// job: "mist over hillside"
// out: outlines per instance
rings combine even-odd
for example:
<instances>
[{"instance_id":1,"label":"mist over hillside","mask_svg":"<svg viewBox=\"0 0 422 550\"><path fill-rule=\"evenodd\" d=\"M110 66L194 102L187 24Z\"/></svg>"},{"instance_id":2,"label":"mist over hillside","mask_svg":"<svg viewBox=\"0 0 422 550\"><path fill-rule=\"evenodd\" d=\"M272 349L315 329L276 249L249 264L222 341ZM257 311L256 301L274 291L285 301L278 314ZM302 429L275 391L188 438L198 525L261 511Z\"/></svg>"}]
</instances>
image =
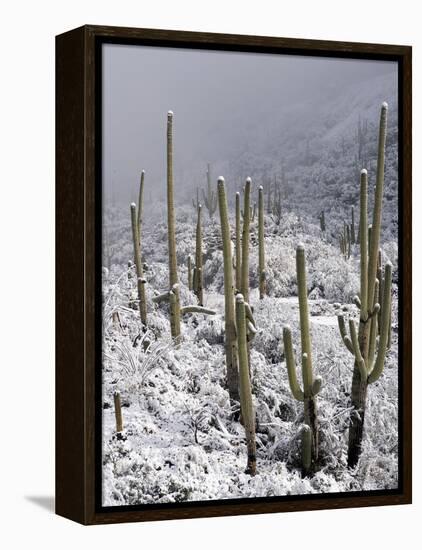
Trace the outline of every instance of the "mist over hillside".
<instances>
[{"instance_id":1,"label":"mist over hillside","mask_svg":"<svg viewBox=\"0 0 422 550\"><path fill-rule=\"evenodd\" d=\"M377 129L380 105L384 100L390 104L386 168L386 212L395 237L397 215L397 65L391 62L203 51L107 45L104 52L103 166L105 203L128 203L135 197L140 170L146 170L146 193L155 202L163 200L165 193L165 134L166 114L169 109L174 110L175 124L174 150L176 199L179 203L190 203L198 188L206 185L206 165L210 162L213 181L223 174L230 190L240 189L246 177L252 177L255 191L258 185L267 185L276 178L285 178L285 207L315 218L323 208L332 222L328 230L335 234L347 213L346 209L356 203L359 189L358 175L361 168L368 167L370 184L375 180ZM359 122L367 128L363 157L359 158L357 135Z\"/></svg>"}]
</instances>

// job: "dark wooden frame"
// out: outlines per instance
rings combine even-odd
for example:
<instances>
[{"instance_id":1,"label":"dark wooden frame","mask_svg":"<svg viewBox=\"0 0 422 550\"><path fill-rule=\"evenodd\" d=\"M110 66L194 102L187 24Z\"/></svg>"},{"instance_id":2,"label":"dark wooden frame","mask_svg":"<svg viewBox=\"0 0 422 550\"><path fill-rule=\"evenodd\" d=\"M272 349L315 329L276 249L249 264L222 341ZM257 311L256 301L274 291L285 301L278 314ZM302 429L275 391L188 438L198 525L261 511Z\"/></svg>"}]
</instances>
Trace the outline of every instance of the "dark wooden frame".
<instances>
[{"instance_id":1,"label":"dark wooden frame","mask_svg":"<svg viewBox=\"0 0 422 550\"><path fill-rule=\"evenodd\" d=\"M412 51L410 46L370 44L158 30L93 26L88 25L56 36L56 364L56 510L58 514L84 524L92 524L216 516L399 504L411 503L412 470L411 427L411 333L412 312L411 305L412 272L411 263L411 211L412 137L411 133L412 99L411 91ZM399 405L401 482L398 490L268 499L211 502L105 509L98 506L98 457L96 453L98 435L95 396L98 389L96 374L96 316L99 300L96 261L98 257L98 226L100 199L96 193L96 179L98 175L98 129L96 81L100 74L97 61L98 46L105 41L196 48L395 60L399 62L399 132L400 232L399 237L401 281L400 370L400 400Z\"/></svg>"}]
</instances>

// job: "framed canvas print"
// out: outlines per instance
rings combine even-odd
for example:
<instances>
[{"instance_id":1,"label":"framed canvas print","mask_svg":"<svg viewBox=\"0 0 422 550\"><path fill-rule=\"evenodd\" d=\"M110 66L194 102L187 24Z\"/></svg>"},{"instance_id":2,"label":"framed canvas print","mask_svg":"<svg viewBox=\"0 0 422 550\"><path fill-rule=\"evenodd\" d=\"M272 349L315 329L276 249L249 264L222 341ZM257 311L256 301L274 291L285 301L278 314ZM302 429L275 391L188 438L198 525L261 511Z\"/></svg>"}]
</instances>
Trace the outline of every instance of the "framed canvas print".
<instances>
[{"instance_id":1,"label":"framed canvas print","mask_svg":"<svg viewBox=\"0 0 422 550\"><path fill-rule=\"evenodd\" d=\"M58 515L89 524L411 503L411 47L124 28L85 26L56 37L57 156L57 366L56 499Z\"/></svg>"}]
</instances>

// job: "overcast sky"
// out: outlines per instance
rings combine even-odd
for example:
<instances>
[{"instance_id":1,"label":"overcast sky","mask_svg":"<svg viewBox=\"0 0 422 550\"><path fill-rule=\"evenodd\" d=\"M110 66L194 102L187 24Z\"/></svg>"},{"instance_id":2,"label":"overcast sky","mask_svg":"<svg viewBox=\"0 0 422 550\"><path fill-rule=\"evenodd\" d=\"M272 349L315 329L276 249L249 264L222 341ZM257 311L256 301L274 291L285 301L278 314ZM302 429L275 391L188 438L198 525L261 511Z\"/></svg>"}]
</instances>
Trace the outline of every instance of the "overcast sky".
<instances>
[{"instance_id":1,"label":"overcast sky","mask_svg":"<svg viewBox=\"0 0 422 550\"><path fill-rule=\"evenodd\" d=\"M168 110L174 111L174 138L176 171L181 179L192 170L201 170L209 160L213 164L230 160L230 155L245 143L252 144L262 137L264 128L268 132L293 110L297 115L299 125L305 123L299 115L306 110L301 107L326 104L357 84L385 75L397 78L396 64L389 62L230 52L222 52L138 46L103 45L103 184L108 191L112 184L116 196L120 194L126 199L129 189L136 189L140 170L146 169L147 183L157 189L165 186L165 163L166 115ZM192 185L181 180L180 185Z\"/></svg>"}]
</instances>

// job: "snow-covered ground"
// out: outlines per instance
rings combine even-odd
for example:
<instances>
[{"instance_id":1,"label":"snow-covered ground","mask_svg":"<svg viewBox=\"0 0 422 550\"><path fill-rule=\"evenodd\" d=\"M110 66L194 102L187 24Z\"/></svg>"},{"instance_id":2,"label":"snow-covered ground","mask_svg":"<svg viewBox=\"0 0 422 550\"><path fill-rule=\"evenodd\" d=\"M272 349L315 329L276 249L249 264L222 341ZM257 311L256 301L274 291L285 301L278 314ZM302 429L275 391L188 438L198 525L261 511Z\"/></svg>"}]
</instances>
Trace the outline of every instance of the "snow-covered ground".
<instances>
[{"instance_id":1,"label":"snow-covered ground","mask_svg":"<svg viewBox=\"0 0 422 550\"><path fill-rule=\"evenodd\" d=\"M112 505L191 501L393 488L397 486L398 416L397 292L394 284L392 344L382 377L369 388L363 453L355 471L346 468L346 456L353 358L342 343L337 326L337 313L358 316L352 298L359 288L359 263L356 254L348 261L342 258L337 243L324 242L317 226L299 220L293 212L284 214L280 227L266 219L266 254L269 297L258 300L256 222L252 225L250 269L251 303L259 330L251 349L252 388L257 420L257 475L252 477L244 473L246 465L246 448L243 425L234 420L225 383L223 274L218 211L214 222L204 221L204 259L205 305L217 311L214 317L188 313L182 320L183 340L177 348L171 343L167 305L153 305L152 294L168 288L167 234L163 216L166 206L161 204L160 215L149 212L144 228L143 257L147 265L148 331L143 335L138 311L133 309L136 287L133 269L126 266L133 254L128 210L107 212L106 221L111 253L111 269L105 271L103 279L104 315L103 360L103 505ZM302 241L306 248L314 372L322 377L323 385L317 400L320 426L320 468L312 478L302 478L300 471L300 431L304 405L294 400L289 387L282 338L282 326L290 324L296 350L300 349L299 317L296 285L295 246ZM195 296L187 288L187 256L194 253L194 210L177 206L177 249L182 305L196 304ZM124 431L116 435L113 399L115 390L122 395ZM396 265L396 246L392 242L383 244L384 255Z\"/></svg>"}]
</instances>

